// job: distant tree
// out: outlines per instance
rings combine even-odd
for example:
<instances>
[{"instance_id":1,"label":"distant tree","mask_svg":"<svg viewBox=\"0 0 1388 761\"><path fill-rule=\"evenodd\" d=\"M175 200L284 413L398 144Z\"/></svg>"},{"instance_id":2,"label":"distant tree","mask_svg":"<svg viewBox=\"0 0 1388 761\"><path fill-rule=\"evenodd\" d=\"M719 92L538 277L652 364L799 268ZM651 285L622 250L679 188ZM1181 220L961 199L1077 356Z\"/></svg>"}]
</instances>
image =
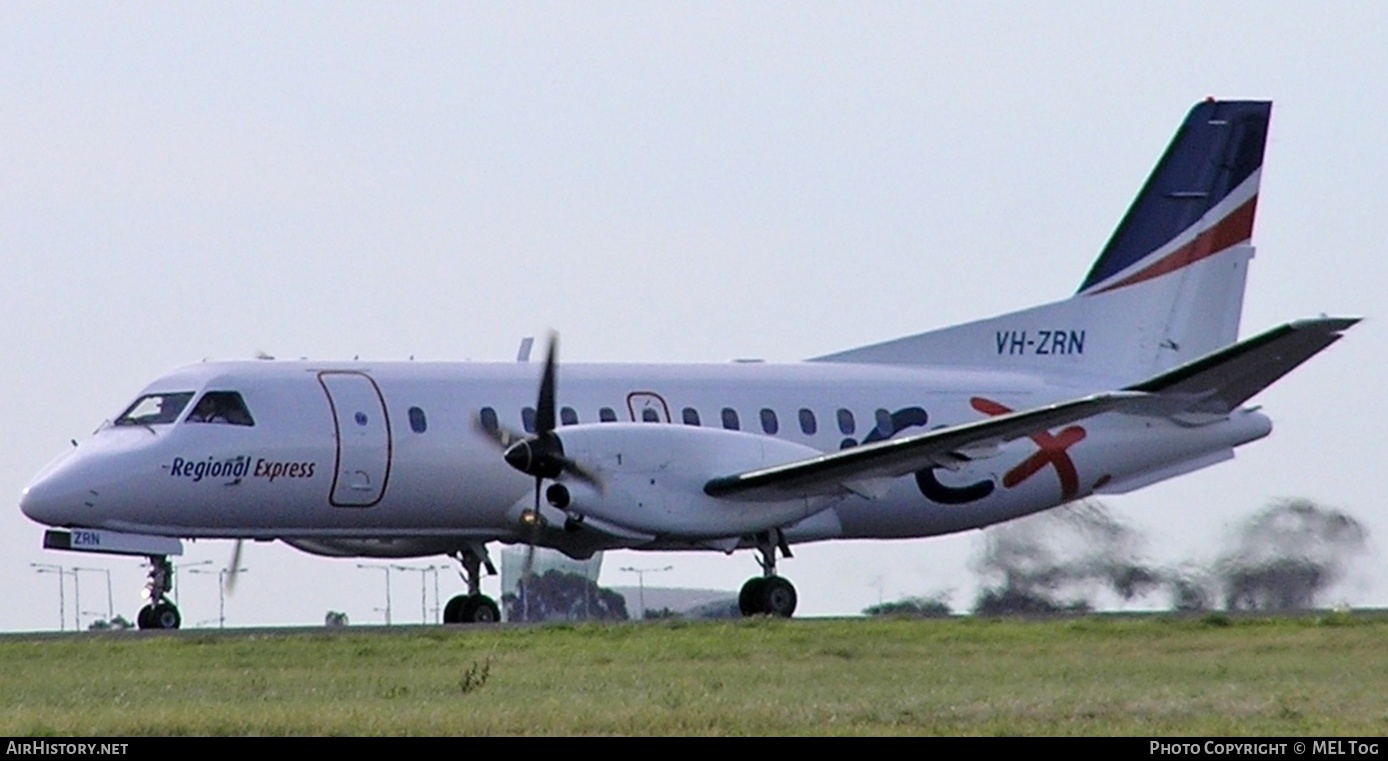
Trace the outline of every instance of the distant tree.
<instances>
[{"instance_id":1,"label":"distant tree","mask_svg":"<svg viewBox=\"0 0 1388 761\"><path fill-rule=\"evenodd\" d=\"M348 616L345 612L333 611L328 611L325 616L324 625L331 628L344 627L349 624L349 620Z\"/></svg>"},{"instance_id":2,"label":"distant tree","mask_svg":"<svg viewBox=\"0 0 1388 761\"><path fill-rule=\"evenodd\" d=\"M1241 522L1232 546L1226 549L1215 566L1227 610L1295 610L1315 607L1317 597L1344 576L1349 561L1364 555L1369 531L1358 521L1347 513L1303 499L1277 501Z\"/></svg>"},{"instance_id":3,"label":"distant tree","mask_svg":"<svg viewBox=\"0 0 1388 761\"><path fill-rule=\"evenodd\" d=\"M1060 602L1038 592L1023 590L1015 586L1006 586L994 589L987 589L981 592L975 603L974 614L987 616L1028 615L1058 613L1083 613L1091 611L1092 607L1086 600L1077 600L1067 603Z\"/></svg>"},{"instance_id":4,"label":"distant tree","mask_svg":"<svg viewBox=\"0 0 1388 761\"><path fill-rule=\"evenodd\" d=\"M683 618L680 613L672 610L668 607L664 607L660 609L646 609L643 614L643 619L649 620L662 619L672 619Z\"/></svg>"},{"instance_id":5,"label":"distant tree","mask_svg":"<svg viewBox=\"0 0 1388 761\"><path fill-rule=\"evenodd\" d=\"M897 617L924 618L947 617L953 613L947 602L940 598L907 597L900 600L882 603L863 609L862 614L873 617Z\"/></svg>"},{"instance_id":6,"label":"distant tree","mask_svg":"<svg viewBox=\"0 0 1388 761\"><path fill-rule=\"evenodd\" d=\"M1181 576L1170 579L1170 586L1172 598L1172 609L1181 612L1203 612L1212 609L1211 594L1207 586L1197 579Z\"/></svg>"},{"instance_id":7,"label":"distant tree","mask_svg":"<svg viewBox=\"0 0 1388 761\"><path fill-rule=\"evenodd\" d=\"M132 628L132 623L118 613L109 620L99 619L92 622L88 628L89 631L122 630Z\"/></svg>"},{"instance_id":8,"label":"distant tree","mask_svg":"<svg viewBox=\"0 0 1388 761\"><path fill-rule=\"evenodd\" d=\"M583 575L552 569L542 574L523 578L518 584L516 593L508 593L502 596L502 603L505 607L507 621L585 620L625 620L629 618L624 597L620 593L601 587Z\"/></svg>"}]
</instances>

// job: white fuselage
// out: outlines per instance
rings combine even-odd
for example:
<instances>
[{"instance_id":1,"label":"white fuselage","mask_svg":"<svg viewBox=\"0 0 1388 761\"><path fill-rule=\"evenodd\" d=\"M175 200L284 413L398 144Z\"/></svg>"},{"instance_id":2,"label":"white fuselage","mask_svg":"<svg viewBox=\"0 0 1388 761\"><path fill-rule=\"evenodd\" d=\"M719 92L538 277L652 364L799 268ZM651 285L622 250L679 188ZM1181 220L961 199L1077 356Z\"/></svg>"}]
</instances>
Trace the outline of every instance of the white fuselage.
<instances>
[{"instance_id":1,"label":"white fuselage","mask_svg":"<svg viewBox=\"0 0 1388 761\"><path fill-rule=\"evenodd\" d=\"M261 361L200 364L176 371L150 384L145 393L235 391L246 401L253 426L181 421L154 425L107 425L45 469L26 490L22 507L31 518L50 525L170 536L283 539L310 551L337 554L404 556L449 552L467 541L534 541L578 555L610 547L665 549L743 546L762 506L729 506L728 531L649 536L636 532L565 529L556 521L536 535L521 527L520 513L533 502L534 480L511 468L477 427L480 416L494 414L501 427L522 431L525 409L534 405L539 369L524 363L328 363ZM564 364L558 388L561 436L576 418L578 426L690 425L690 409L704 428L726 429L734 412L743 437L766 437L822 452L985 418L1001 409L1028 409L1095 390L1017 374L932 368L826 363L722 365ZM1258 412L1239 412L1218 422L1192 427L1165 419L1109 413L1012 443L955 470L932 469L894 480L876 492L805 501L779 518L786 541L921 537L986 526L1099 492L1123 491L1228 458L1233 447L1268 434L1271 423ZM643 445L653 486L662 468L661 453ZM763 465L798 459L769 447Z\"/></svg>"}]
</instances>

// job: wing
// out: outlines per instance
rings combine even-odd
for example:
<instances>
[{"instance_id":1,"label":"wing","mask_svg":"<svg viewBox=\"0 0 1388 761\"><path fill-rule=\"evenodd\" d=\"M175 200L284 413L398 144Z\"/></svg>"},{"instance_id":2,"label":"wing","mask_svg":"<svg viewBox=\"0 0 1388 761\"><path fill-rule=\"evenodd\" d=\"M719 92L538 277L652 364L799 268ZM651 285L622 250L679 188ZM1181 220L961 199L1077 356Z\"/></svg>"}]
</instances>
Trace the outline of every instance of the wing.
<instances>
[{"instance_id":1,"label":"wing","mask_svg":"<svg viewBox=\"0 0 1388 761\"><path fill-rule=\"evenodd\" d=\"M743 501L780 501L801 497L839 495L848 492L861 492L859 484L898 477L931 466L953 466L974 459L967 450L982 450L1064 424L1144 402L1148 395L1139 391L1114 391L940 429L919 435L880 442L826 454L800 461L712 479L705 484L704 491L710 496Z\"/></svg>"},{"instance_id":2,"label":"wing","mask_svg":"<svg viewBox=\"0 0 1388 761\"><path fill-rule=\"evenodd\" d=\"M1323 317L1290 322L1201 357L1148 380L1129 386L1125 390L1145 392L1159 398L1169 411L1180 413L1206 413L1222 417L1277 380L1341 338L1344 331L1356 324L1360 319Z\"/></svg>"}]
</instances>

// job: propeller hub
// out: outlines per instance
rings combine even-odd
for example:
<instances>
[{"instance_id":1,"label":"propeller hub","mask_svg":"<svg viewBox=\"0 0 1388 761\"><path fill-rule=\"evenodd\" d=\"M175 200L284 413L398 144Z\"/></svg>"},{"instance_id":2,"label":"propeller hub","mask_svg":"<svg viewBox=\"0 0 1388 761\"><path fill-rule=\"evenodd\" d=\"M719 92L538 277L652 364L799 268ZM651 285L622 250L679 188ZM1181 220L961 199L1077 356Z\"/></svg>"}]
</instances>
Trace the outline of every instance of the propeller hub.
<instances>
[{"instance_id":1,"label":"propeller hub","mask_svg":"<svg viewBox=\"0 0 1388 761\"><path fill-rule=\"evenodd\" d=\"M506 449L503 455L505 461L518 471L537 478L556 479L563 471L566 461L563 454L563 448L558 438L550 434L541 434L517 442Z\"/></svg>"}]
</instances>

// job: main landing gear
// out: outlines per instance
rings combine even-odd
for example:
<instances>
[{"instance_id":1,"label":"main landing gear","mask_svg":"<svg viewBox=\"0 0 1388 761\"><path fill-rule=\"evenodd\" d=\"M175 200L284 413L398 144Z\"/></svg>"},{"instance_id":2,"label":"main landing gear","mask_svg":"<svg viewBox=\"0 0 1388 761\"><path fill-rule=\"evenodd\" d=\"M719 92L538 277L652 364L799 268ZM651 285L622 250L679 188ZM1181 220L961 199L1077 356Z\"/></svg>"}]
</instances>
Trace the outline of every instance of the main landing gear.
<instances>
[{"instance_id":1,"label":"main landing gear","mask_svg":"<svg viewBox=\"0 0 1388 761\"><path fill-rule=\"evenodd\" d=\"M488 557L484 545L470 545L452 555L460 563L468 591L467 595L457 595L450 599L445 606L443 613L443 623L450 624L493 623L500 621L500 611L495 601L480 592L481 569L484 565L489 575L497 575L496 569Z\"/></svg>"},{"instance_id":2,"label":"main landing gear","mask_svg":"<svg viewBox=\"0 0 1388 761\"><path fill-rule=\"evenodd\" d=\"M776 553L778 548L785 559L793 557L787 543L779 530L774 529L757 535L758 562L764 575L747 580L739 593L739 609L743 616L766 615L783 618L791 617L799 600L791 582L775 573Z\"/></svg>"},{"instance_id":3,"label":"main landing gear","mask_svg":"<svg viewBox=\"0 0 1388 761\"><path fill-rule=\"evenodd\" d=\"M146 581L145 596L150 602L141 608L137 615L137 625L139 629L178 629L181 624L181 616L177 608L169 599L167 595L173 589L173 566L166 556L153 556L149 556L150 566Z\"/></svg>"}]
</instances>

